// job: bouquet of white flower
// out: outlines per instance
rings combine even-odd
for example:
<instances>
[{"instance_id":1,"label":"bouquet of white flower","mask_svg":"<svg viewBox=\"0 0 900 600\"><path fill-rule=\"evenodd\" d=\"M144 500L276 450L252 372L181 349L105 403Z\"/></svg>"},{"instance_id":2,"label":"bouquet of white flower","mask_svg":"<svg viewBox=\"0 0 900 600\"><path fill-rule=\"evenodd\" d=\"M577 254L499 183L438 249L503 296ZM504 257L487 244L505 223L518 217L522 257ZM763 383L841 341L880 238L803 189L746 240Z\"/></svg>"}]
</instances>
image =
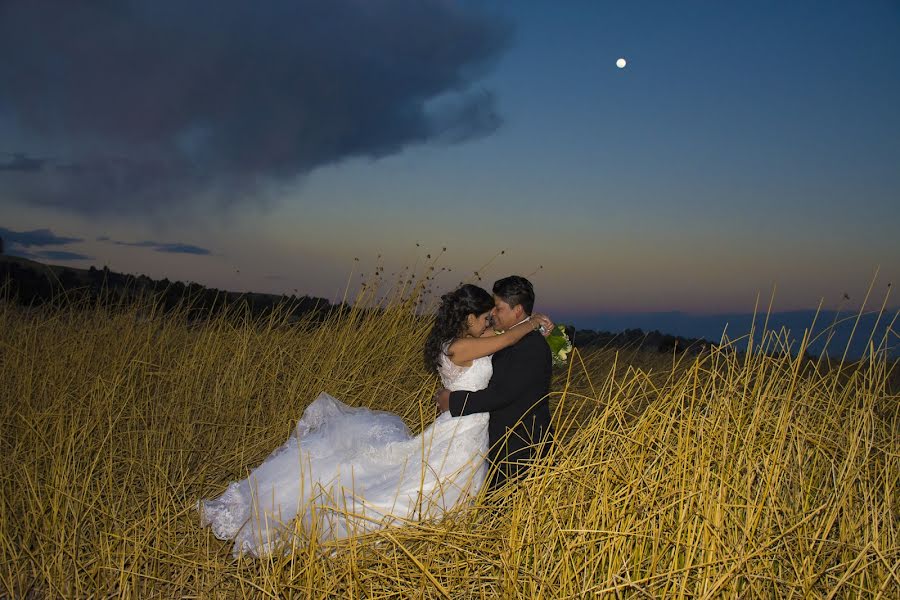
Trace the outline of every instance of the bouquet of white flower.
<instances>
[{"instance_id":1,"label":"bouquet of white flower","mask_svg":"<svg viewBox=\"0 0 900 600\"><path fill-rule=\"evenodd\" d=\"M565 365L568 359L569 354L573 348L571 341L567 335L565 330L565 326L557 324L545 338L551 350L552 358L552 363L554 367L560 367Z\"/></svg>"}]
</instances>

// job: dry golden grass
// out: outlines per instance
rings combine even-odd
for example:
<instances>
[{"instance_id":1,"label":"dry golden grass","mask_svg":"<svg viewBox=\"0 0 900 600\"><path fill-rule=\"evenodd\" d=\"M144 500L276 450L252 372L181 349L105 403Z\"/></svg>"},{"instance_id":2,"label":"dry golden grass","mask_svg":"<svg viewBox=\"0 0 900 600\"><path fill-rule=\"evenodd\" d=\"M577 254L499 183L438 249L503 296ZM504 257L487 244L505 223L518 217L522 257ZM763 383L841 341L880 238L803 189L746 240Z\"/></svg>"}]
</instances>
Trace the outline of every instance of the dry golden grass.
<instances>
[{"instance_id":1,"label":"dry golden grass","mask_svg":"<svg viewBox=\"0 0 900 600\"><path fill-rule=\"evenodd\" d=\"M884 360L837 366L721 350L697 358L597 351L575 356L569 373L558 373L552 398L560 441L552 457L525 480L439 522L423 523L335 543L308 542L286 557L232 560L229 545L198 526L196 500L217 495L230 480L241 478L285 439L305 406L323 389L349 403L398 412L416 432L433 419L431 394L438 380L421 369L420 350L428 326L400 291L384 311L353 310L317 326L219 318L189 324L183 314L163 315L146 306L25 309L0 301L0 597L269 597L273 598L540 597L570 598L604 594L634 597L898 597L900 583L900 415L896 390L889 390L890 365Z\"/></svg>"}]
</instances>

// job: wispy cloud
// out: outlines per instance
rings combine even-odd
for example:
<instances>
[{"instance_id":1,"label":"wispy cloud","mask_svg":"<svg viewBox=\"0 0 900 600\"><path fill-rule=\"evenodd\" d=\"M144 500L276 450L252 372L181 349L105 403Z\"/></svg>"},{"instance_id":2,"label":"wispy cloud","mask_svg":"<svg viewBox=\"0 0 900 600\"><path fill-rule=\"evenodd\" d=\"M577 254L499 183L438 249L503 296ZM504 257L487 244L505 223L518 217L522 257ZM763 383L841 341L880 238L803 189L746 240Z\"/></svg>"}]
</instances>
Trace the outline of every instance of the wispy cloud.
<instances>
[{"instance_id":1,"label":"wispy cloud","mask_svg":"<svg viewBox=\"0 0 900 600\"><path fill-rule=\"evenodd\" d=\"M493 95L478 83L512 39L510 24L478 4L428 0L399 0L388 2L272 0L261 6L237 0L206 3L172 4L141 0L127 3L17 2L4 4L0 30L0 103L15 138L54 154L62 139L68 154L51 160L17 151L0 165L0 192L29 202L87 212L137 213L159 211L210 192L226 202L257 198L269 184L294 180L319 167L354 157L384 158L417 143L456 143L493 133L501 123Z\"/></svg>"},{"instance_id":2,"label":"wispy cloud","mask_svg":"<svg viewBox=\"0 0 900 600\"><path fill-rule=\"evenodd\" d=\"M191 244L179 243L168 243L148 240L135 242L130 242L115 240L105 236L97 237L97 241L104 241L112 243L116 245L147 248L157 252L190 254L197 255L211 255L211 250Z\"/></svg>"},{"instance_id":3,"label":"wispy cloud","mask_svg":"<svg viewBox=\"0 0 900 600\"><path fill-rule=\"evenodd\" d=\"M208 255L212 253L208 249L188 244L159 244L153 248L158 252L192 254L199 255Z\"/></svg>"},{"instance_id":4,"label":"wispy cloud","mask_svg":"<svg viewBox=\"0 0 900 600\"><path fill-rule=\"evenodd\" d=\"M64 245L85 241L79 238L60 236L56 235L49 229L39 229L27 231L14 231L0 227L0 236L6 241L24 247L34 247L60 245Z\"/></svg>"},{"instance_id":5,"label":"wispy cloud","mask_svg":"<svg viewBox=\"0 0 900 600\"><path fill-rule=\"evenodd\" d=\"M46 250L40 249L49 246L63 246L84 241L83 239L56 235L49 229L41 229L26 231L15 231L0 227L0 236L3 240L5 245L4 252L10 255L33 259L44 259L64 261L75 260L89 260L93 258L80 253L63 250Z\"/></svg>"}]
</instances>

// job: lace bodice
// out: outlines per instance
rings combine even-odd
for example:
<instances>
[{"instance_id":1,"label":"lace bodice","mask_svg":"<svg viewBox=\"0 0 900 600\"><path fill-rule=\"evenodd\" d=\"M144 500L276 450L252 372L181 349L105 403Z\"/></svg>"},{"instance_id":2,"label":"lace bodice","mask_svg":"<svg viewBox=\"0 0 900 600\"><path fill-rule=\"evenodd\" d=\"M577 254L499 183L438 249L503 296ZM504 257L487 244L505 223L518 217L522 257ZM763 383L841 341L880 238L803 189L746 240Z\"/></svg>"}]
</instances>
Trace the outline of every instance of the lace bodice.
<instances>
[{"instance_id":1,"label":"lace bodice","mask_svg":"<svg viewBox=\"0 0 900 600\"><path fill-rule=\"evenodd\" d=\"M444 388L453 391L463 390L476 391L486 388L493 372L491 356L482 357L474 360L470 367L461 367L454 364L445 354L448 345L444 345L444 352L440 357L440 368L438 372Z\"/></svg>"}]
</instances>

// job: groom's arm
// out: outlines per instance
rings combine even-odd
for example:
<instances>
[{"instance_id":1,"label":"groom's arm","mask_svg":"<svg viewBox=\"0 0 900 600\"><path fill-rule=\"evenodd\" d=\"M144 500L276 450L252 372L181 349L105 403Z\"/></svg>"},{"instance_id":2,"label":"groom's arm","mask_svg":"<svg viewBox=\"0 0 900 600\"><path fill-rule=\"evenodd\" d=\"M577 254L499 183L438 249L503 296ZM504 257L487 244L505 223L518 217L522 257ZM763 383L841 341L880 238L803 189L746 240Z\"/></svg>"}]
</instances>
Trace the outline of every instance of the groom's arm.
<instances>
[{"instance_id":1,"label":"groom's arm","mask_svg":"<svg viewBox=\"0 0 900 600\"><path fill-rule=\"evenodd\" d=\"M543 372L545 358L540 351L542 347L533 344L521 343L507 351L504 362L495 369L487 388L479 391L461 391L451 392L449 396L449 410L452 416L460 416L497 410L511 404L527 392L530 386L533 386L535 375ZM540 338L541 343L546 343Z\"/></svg>"}]
</instances>

